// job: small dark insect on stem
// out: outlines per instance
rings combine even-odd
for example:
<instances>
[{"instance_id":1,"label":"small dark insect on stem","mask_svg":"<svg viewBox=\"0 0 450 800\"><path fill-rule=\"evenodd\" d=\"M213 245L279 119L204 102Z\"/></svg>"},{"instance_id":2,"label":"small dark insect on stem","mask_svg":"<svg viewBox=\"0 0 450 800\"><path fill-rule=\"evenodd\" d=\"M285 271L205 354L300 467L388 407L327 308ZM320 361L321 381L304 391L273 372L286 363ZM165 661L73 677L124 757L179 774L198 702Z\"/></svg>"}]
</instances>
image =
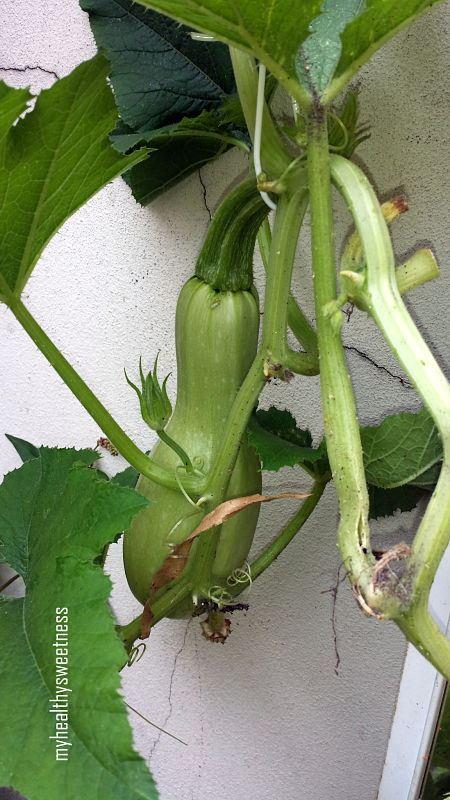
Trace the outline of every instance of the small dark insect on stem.
<instances>
[{"instance_id":1,"label":"small dark insect on stem","mask_svg":"<svg viewBox=\"0 0 450 800\"><path fill-rule=\"evenodd\" d=\"M21 576L17 574L15 575L14 575L9 579L1 586L0 587L0 593L2 592L15 581Z\"/></svg>"}]
</instances>

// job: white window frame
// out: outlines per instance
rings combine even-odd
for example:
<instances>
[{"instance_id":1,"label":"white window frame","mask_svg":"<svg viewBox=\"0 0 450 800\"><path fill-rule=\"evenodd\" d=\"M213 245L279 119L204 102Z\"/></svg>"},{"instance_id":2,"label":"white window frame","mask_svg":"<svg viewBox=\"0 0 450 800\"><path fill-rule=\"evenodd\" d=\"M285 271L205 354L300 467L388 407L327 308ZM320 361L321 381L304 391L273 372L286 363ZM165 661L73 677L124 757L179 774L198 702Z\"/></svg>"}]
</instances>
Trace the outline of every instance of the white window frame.
<instances>
[{"instance_id":1,"label":"white window frame","mask_svg":"<svg viewBox=\"0 0 450 800\"><path fill-rule=\"evenodd\" d=\"M420 794L439 717L446 685L445 680L413 646L409 644L401 680L399 693L377 800L419 800ZM442 630L449 631L450 623L450 548L448 548L438 571L431 593L430 604L433 615L438 622Z\"/></svg>"}]
</instances>

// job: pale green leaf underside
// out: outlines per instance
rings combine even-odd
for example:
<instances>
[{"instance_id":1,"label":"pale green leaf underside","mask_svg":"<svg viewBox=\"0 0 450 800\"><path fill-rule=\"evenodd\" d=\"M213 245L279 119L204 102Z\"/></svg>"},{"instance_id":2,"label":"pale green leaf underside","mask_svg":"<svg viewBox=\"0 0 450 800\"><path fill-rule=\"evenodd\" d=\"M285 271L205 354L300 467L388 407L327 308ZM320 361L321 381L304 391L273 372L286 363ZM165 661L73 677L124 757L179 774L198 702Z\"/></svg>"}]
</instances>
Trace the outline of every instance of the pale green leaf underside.
<instances>
[{"instance_id":1,"label":"pale green leaf underside","mask_svg":"<svg viewBox=\"0 0 450 800\"><path fill-rule=\"evenodd\" d=\"M332 78L339 62L342 51L341 35L349 23L362 12L365 6L365 0L324 0L320 15L314 19L310 26L310 34L300 47L295 61L297 76L305 89L315 95L322 95Z\"/></svg>"},{"instance_id":2,"label":"pale green leaf underside","mask_svg":"<svg viewBox=\"0 0 450 800\"><path fill-rule=\"evenodd\" d=\"M131 733L124 705L119 694L119 671L124 659L124 651L115 633L114 623L108 608L110 581L93 561L147 502L135 492L99 479L94 471L79 461L93 460L85 452L48 450L42 447L39 456L8 475L0 488L0 538L10 563L20 567L26 583L25 599L0 599L0 670L2 693L0 716L2 743L0 750L0 785L14 787L29 800L60 800L65 797L93 800L153 800L157 797L153 782L142 760L133 750ZM49 712L56 692L55 657L56 607L68 609L68 685L70 689L68 738L71 743L67 762L55 761L55 714Z\"/></svg>"},{"instance_id":3,"label":"pale green leaf underside","mask_svg":"<svg viewBox=\"0 0 450 800\"><path fill-rule=\"evenodd\" d=\"M11 295L20 295L33 268L47 243L68 217L108 182L144 157L146 153L138 152L124 158L111 145L108 135L114 127L117 117L113 96L106 82L109 65L103 58L98 56L81 65L68 76L41 93L32 112L27 114L16 125L11 126L26 106L28 93L2 86L0 93L0 299L8 300Z\"/></svg>"},{"instance_id":4,"label":"pale green leaf underside","mask_svg":"<svg viewBox=\"0 0 450 800\"><path fill-rule=\"evenodd\" d=\"M391 488L412 482L442 460L442 445L438 432L430 415L425 408L418 413L403 413L387 417L379 426L361 428L361 436L367 481L383 488ZM433 486L431 480L425 479L424 484L417 480L416 485Z\"/></svg>"},{"instance_id":5,"label":"pale green leaf underside","mask_svg":"<svg viewBox=\"0 0 450 800\"><path fill-rule=\"evenodd\" d=\"M252 52L267 65L272 72L300 101L306 104L308 95L298 82L295 70L295 59L300 46L310 33L310 24L321 12L322 0L218 0L139 0L142 4L164 13L230 44ZM327 91L329 100L334 96L379 46L410 20L418 16L440 0L367 0L366 10L348 25L342 36L342 53L335 73L335 77Z\"/></svg>"}]
</instances>

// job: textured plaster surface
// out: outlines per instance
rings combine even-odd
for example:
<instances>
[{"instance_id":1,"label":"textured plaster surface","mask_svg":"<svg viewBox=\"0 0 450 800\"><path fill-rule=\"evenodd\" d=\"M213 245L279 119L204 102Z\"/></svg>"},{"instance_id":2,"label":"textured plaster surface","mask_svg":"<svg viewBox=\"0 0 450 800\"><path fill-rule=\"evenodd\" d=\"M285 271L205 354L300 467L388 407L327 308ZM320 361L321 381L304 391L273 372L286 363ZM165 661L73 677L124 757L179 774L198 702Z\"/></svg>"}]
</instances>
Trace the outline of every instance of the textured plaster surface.
<instances>
[{"instance_id":1,"label":"textured plaster surface","mask_svg":"<svg viewBox=\"0 0 450 800\"><path fill-rule=\"evenodd\" d=\"M250 612L233 618L233 632L225 646L211 646L201 638L198 621L162 622L153 632L145 658L123 675L127 701L150 719L187 741L185 747L131 716L137 746L154 771L163 800L327 800L375 800L406 647L395 627L363 618L345 584L339 588L335 611L340 663L337 675L331 619L332 597L326 590L335 583L339 560L334 542L338 514L332 487L302 534L250 591ZM123 376L123 365L134 371L140 354L151 361L160 347L161 372L175 371L173 322L177 293L192 270L212 210L230 181L246 168L244 157L231 154L193 176L146 209L137 206L123 181L114 181L67 222L48 247L25 291L25 303L122 425L144 449L152 444ZM362 117L371 123L373 138L361 147L359 157L373 175L381 195L403 186L412 210L395 228L395 246L399 257L419 241L432 240L443 269L442 280L415 291L409 305L442 363L449 363L450 281L446 248L448 188L448 120L446 100L449 49L442 45L449 24L449 6L440 6L383 50L361 74ZM0 310L1 430L45 445L94 445L101 432L53 372L7 310ZM95 53L88 22L75 0L2 0L0 34L0 78L13 85L42 89ZM355 312L344 331L362 422L374 423L386 412L419 407L414 391L401 381L402 372L371 324ZM317 441L321 434L318 380L313 378L265 391L263 406L292 404L299 422L310 426ZM107 566L114 580L113 606L122 622L139 610L124 581L119 544L112 549ZM408 536L417 521L416 512L373 526L377 544ZM295 286L307 312L313 317L306 231L300 246ZM275 504L262 511L255 552L272 536L290 510ZM307 484L296 471L287 470L266 479L266 490ZM0 444L0 471L6 472L18 465L18 459L5 439ZM341 238L349 224L343 207L337 203L338 234Z\"/></svg>"}]
</instances>

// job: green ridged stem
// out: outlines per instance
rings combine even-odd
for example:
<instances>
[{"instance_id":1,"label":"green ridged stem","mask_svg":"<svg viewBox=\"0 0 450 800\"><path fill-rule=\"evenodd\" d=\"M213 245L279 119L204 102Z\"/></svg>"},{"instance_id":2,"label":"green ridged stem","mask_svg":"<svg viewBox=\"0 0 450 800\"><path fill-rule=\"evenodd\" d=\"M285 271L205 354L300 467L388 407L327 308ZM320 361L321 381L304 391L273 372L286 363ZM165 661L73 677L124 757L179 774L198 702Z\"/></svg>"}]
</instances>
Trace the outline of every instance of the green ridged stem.
<instances>
[{"instance_id":1,"label":"green ridged stem","mask_svg":"<svg viewBox=\"0 0 450 800\"><path fill-rule=\"evenodd\" d=\"M333 181L346 200L355 222L363 244L366 263L365 284L356 289L394 354L421 396L436 424L442 440L444 457L439 479L411 547L408 598L393 607L392 596L384 598L382 585L373 600L382 611L386 602L391 616L411 642L450 680L450 640L439 630L428 609L429 595L438 567L450 541L450 385L413 321L399 293L395 275L395 261L388 229L375 193L367 178L356 165L338 156L332 156L331 163Z\"/></svg>"},{"instance_id":2,"label":"green ridged stem","mask_svg":"<svg viewBox=\"0 0 450 800\"><path fill-rule=\"evenodd\" d=\"M289 327L299 343L305 348L306 352L312 355L317 355L318 351L317 339L317 335L313 327L304 314L290 291L288 299L288 314L287 318ZM269 257L272 238L269 222L266 218L262 224L258 234L258 242L261 256L266 273L269 267ZM318 361L317 363L317 373L319 372Z\"/></svg>"},{"instance_id":3,"label":"green ridged stem","mask_svg":"<svg viewBox=\"0 0 450 800\"><path fill-rule=\"evenodd\" d=\"M253 259L256 237L261 224L269 210L263 201L256 187L255 179L248 179L232 190L220 205L215 213L208 229L207 235L198 258L195 271L196 277L213 287L217 291L235 291L250 290L253 284Z\"/></svg>"},{"instance_id":4,"label":"green ridged stem","mask_svg":"<svg viewBox=\"0 0 450 800\"><path fill-rule=\"evenodd\" d=\"M368 519L369 504L355 400L340 334L325 310L330 303L335 303L337 295L333 220L331 198L331 184L326 111L320 110L309 120L307 152L310 198L312 253L317 332L320 356L321 392L325 433L329 458L340 507L340 520L338 534L338 542L343 562L352 582L364 593L370 585L373 560L371 553Z\"/></svg>"}]
</instances>

